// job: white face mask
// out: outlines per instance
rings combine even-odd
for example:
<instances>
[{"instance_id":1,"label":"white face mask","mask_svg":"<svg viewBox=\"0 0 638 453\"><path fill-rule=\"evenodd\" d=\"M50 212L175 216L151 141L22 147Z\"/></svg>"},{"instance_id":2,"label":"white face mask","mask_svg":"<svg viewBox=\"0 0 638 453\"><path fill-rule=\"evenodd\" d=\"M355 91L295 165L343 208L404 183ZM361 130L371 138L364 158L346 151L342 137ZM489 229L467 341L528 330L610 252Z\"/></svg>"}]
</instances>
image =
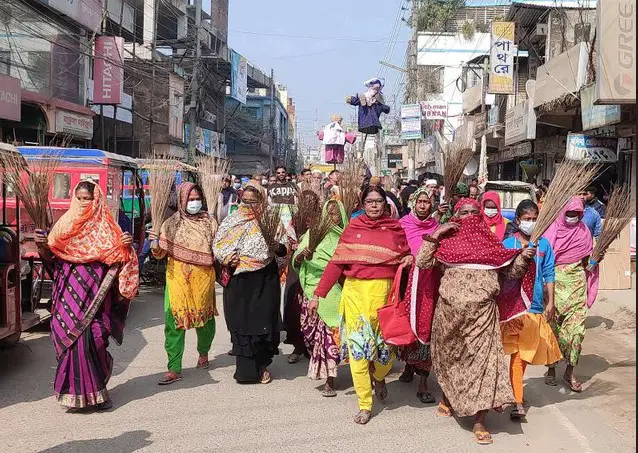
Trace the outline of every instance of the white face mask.
<instances>
[{"instance_id":1,"label":"white face mask","mask_svg":"<svg viewBox=\"0 0 638 453\"><path fill-rule=\"evenodd\" d=\"M569 224L576 224L578 223L580 219L578 216L574 217L565 216L565 221Z\"/></svg>"},{"instance_id":2,"label":"white face mask","mask_svg":"<svg viewBox=\"0 0 638 453\"><path fill-rule=\"evenodd\" d=\"M496 216L498 213L498 209L494 208L485 208L484 211L484 213L486 216L491 218Z\"/></svg>"},{"instance_id":3,"label":"white face mask","mask_svg":"<svg viewBox=\"0 0 638 453\"><path fill-rule=\"evenodd\" d=\"M187 204L186 210L189 214L193 215L199 213L202 207L202 201L200 200L191 200L193 201L188 201Z\"/></svg>"},{"instance_id":4,"label":"white face mask","mask_svg":"<svg viewBox=\"0 0 638 453\"><path fill-rule=\"evenodd\" d=\"M239 189L241 188L241 183L234 183L233 187L238 190Z\"/></svg>"},{"instance_id":5,"label":"white face mask","mask_svg":"<svg viewBox=\"0 0 638 453\"><path fill-rule=\"evenodd\" d=\"M531 235L534 229L536 222L534 221L520 221L519 224L519 228L524 234Z\"/></svg>"}]
</instances>

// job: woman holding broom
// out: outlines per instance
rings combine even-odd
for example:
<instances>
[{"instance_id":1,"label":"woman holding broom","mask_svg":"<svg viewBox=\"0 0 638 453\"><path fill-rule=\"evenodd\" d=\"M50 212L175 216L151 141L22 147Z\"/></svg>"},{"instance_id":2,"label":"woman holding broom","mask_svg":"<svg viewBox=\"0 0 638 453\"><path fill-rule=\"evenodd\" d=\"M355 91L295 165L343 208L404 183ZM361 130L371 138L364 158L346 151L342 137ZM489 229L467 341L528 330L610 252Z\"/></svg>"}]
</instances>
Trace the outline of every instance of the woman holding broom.
<instances>
[{"instance_id":1,"label":"woman holding broom","mask_svg":"<svg viewBox=\"0 0 638 453\"><path fill-rule=\"evenodd\" d=\"M158 381L158 385L167 385L182 380L182 359L184 351L186 330L194 328L197 334L198 368L208 369L209 365L208 355L215 333L215 275L212 248L217 225L216 221L209 216L203 192L200 187L190 182L184 182L177 189L177 212L167 219L161 226L159 241L154 233L150 233L152 253L156 259L161 259L168 255L164 306L165 316L165 347L168 357L168 372Z\"/></svg>"},{"instance_id":2,"label":"woman holding broom","mask_svg":"<svg viewBox=\"0 0 638 453\"><path fill-rule=\"evenodd\" d=\"M344 206L340 201L330 200L324 205L323 216L330 219L331 227L315 248L310 251L310 232L304 234L293 258L292 264L299 276L302 292L300 296L302 300L301 321L301 328L310 356L308 375L311 379L327 379L321 396L328 397L335 397L334 382L337 375L337 367L340 361L339 352L339 334L338 330L340 305L342 289L340 284L335 284L325 298L321 299L316 313L310 313L309 307L310 301L328 264L334 253L340 238L348 222Z\"/></svg>"},{"instance_id":3,"label":"woman holding broom","mask_svg":"<svg viewBox=\"0 0 638 453\"><path fill-rule=\"evenodd\" d=\"M487 413L491 408L501 412L503 405L512 403L514 399L508 376L499 325L499 315L525 312L525 305L506 307L496 303L501 289L501 281L524 279L524 287L530 293L534 279L529 280L527 270L535 254L535 248L527 248L522 251L505 249L481 218L478 201L468 198L461 198L455 205L453 218L430 235L423 236L424 241L416 259L417 266L423 269L438 268L441 273L438 299L434 316L431 341L433 366L443 393L443 401L439 404L438 416L450 417L455 414L461 417L475 416L473 431L478 444L492 444L492 438L485 425Z\"/></svg>"},{"instance_id":4,"label":"woman holding broom","mask_svg":"<svg viewBox=\"0 0 638 453\"><path fill-rule=\"evenodd\" d=\"M260 217L264 214L266 193L258 182L250 181L245 185L240 206L222 222L216 236L213 250L217 259L232 270L232 275L225 289L224 306L224 314L231 336L232 347L231 354L236 357L236 370L233 378L239 383L256 383L269 384L273 379L267 368L272 362L272 358L277 354L280 341L280 307L281 289L277 264L273 256L285 257L288 249L281 243L270 243L268 237L276 241L275 231L264 231L265 225L260 225ZM279 231L283 230L277 213L277 227ZM287 240L283 236L280 241Z\"/></svg>"},{"instance_id":5,"label":"woman holding broom","mask_svg":"<svg viewBox=\"0 0 638 453\"><path fill-rule=\"evenodd\" d=\"M342 343L342 358L348 357L355 389L359 400L359 412L354 419L357 424L365 424L370 420L372 407L372 380L378 400L383 401L388 397L385 378L392 368L392 356L390 347L383 341L376 311L387 303L393 280L400 265L410 266L413 261L404 231L398 221L386 214L386 192L379 186L367 186L363 191L361 198L365 213L350 222L343 232L336 249L315 291L309 309L312 314L318 309L320 298L326 298L335 284L345 277L342 293L340 338Z\"/></svg>"},{"instance_id":6,"label":"woman holding broom","mask_svg":"<svg viewBox=\"0 0 638 453\"><path fill-rule=\"evenodd\" d=\"M71 409L79 409L92 406L105 411L113 406L106 388L113 366L113 360L107 349L111 336L121 345L124 326L130 301L136 294L139 284L137 257L132 246L132 236L122 231L113 218L100 187L90 181L82 181L76 186L69 210L57 222L47 237L45 230L37 230L35 238L42 259L53 270L53 277L51 335L58 362L54 385L57 401Z\"/></svg>"}]
</instances>

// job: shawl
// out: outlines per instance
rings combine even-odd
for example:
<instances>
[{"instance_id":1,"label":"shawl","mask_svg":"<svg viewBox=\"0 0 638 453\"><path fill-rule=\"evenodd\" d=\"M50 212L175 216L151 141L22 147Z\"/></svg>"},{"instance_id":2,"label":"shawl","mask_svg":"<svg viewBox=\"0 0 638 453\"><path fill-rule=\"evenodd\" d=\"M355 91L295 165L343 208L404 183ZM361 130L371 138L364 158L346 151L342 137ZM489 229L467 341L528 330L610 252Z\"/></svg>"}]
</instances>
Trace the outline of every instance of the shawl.
<instances>
[{"instance_id":1,"label":"shawl","mask_svg":"<svg viewBox=\"0 0 638 453\"><path fill-rule=\"evenodd\" d=\"M496 227L494 232L498 239L502 241L504 239L506 228L506 220L503 218L501 210L501 201L497 192L489 191L482 194L481 205L481 214L485 223L491 228ZM492 201L496 206L498 212L496 216L492 217L489 217L484 213L485 209L485 201Z\"/></svg>"},{"instance_id":2,"label":"shawl","mask_svg":"<svg viewBox=\"0 0 638 453\"><path fill-rule=\"evenodd\" d=\"M375 265L398 265L403 257L410 253L405 234L399 221L385 214L380 219L372 219L364 214L352 220L344 230L332 259L332 263L350 265L354 264Z\"/></svg>"},{"instance_id":3,"label":"shawl","mask_svg":"<svg viewBox=\"0 0 638 453\"><path fill-rule=\"evenodd\" d=\"M139 286L138 258L132 247L123 245L121 241L122 231L113 217L108 207L103 193L100 187L91 181L87 181L94 185L94 199L86 206L82 206L80 201L75 196L76 187L73 192L70 208L55 224L48 236L48 244L51 251L55 256L65 261L78 264L85 264L98 261L109 266L116 264L122 265L118 277L119 293L126 299L130 300L135 297Z\"/></svg>"},{"instance_id":4,"label":"shawl","mask_svg":"<svg viewBox=\"0 0 638 453\"><path fill-rule=\"evenodd\" d=\"M162 249L167 251L169 255L178 261L194 265L205 266L213 266L212 248L217 224L215 220L210 217L204 204L200 212L194 215L189 214L186 210L189 195L196 185L190 182L183 182L178 188L178 200L177 211L163 223L160 231L159 244Z\"/></svg>"},{"instance_id":5,"label":"shawl","mask_svg":"<svg viewBox=\"0 0 638 453\"><path fill-rule=\"evenodd\" d=\"M461 220L453 218L452 220L460 224L460 229L451 236L441 240L435 256L438 261L448 266L469 269L496 270L503 268L511 264L521 251L520 249L506 249L501 242L490 230L479 215L467 217ZM521 281L511 281L500 278L501 291L496 300L499 310L499 321L505 322L525 313L532 304L536 267L533 260L528 263L527 272ZM475 200L467 199L461 199L457 204L456 212L464 205L472 203L478 205Z\"/></svg>"},{"instance_id":6,"label":"shawl","mask_svg":"<svg viewBox=\"0 0 638 453\"><path fill-rule=\"evenodd\" d=\"M593 249L593 241L591 233L587 226L582 221L582 217L584 213L584 205L582 200L578 197L573 197L565 206L551 226L545 232L544 236L550 243L554 251L556 266L561 265L577 263L592 254ZM588 307L591 307L595 301L597 295L599 282L599 270L598 266L594 266L592 270L586 272L587 286L587 299ZM568 224L566 221L566 212L571 211L579 212L581 220L576 224Z\"/></svg>"},{"instance_id":7,"label":"shawl","mask_svg":"<svg viewBox=\"0 0 638 453\"><path fill-rule=\"evenodd\" d=\"M299 267L295 258L308 247L309 239L308 232L302 236L300 244L292 259L292 263L298 273L301 287L306 297L311 299L331 258L336 250L340 238L348 221L344 206L340 201L330 200L323 205L323 216L327 216L330 203L336 203L340 211L342 226L334 225L313 253L312 259L303 261ZM342 290L341 285L336 284L331 289L325 299L321 299L317 313L327 326L334 328L338 326L339 320L339 310Z\"/></svg>"},{"instance_id":8,"label":"shawl","mask_svg":"<svg viewBox=\"0 0 638 453\"><path fill-rule=\"evenodd\" d=\"M405 232L412 255L416 256L423 242L422 236L431 234L436 230L440 223L435 219L429 216L426 220L420 220L416 215L414 210L417 198L424 193L431 197L431 192L429 189L422 187L415 192L415 197L413 201L410 205L411 213L401 218L399 221Z\"/></svg>"}]
</instances>

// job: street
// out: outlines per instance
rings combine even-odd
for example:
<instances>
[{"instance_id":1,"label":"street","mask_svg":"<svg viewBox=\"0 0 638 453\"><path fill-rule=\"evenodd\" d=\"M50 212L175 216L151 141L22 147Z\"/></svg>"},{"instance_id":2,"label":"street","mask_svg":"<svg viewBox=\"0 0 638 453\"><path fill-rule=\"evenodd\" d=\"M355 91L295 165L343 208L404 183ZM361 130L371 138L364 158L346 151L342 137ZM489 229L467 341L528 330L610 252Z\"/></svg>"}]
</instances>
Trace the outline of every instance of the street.
<instances>
[{"instance_id":1,"label":"street","mask_svg":"<svg viewBox=\"0 0 638 453\"><path fill-rule=\"evenodd\" d=\"M423 406L415 397L417 383L403 384L397 380L403 364L397 363L389 379L389 398L386 406L375 402L374 417L367 426L357 426L352 420L357 411L356 398L347 366L340 367L337 398L322 398L318 390L321 383L306 379L307 359L291 366L285 362L291 347L284 344L270 369L275 379L270 385L237 385L233 379L234 359L226 354L231 346L222 315L217 320L217 333L211 352L211 370L196 370L195 332L188 332L182 381L166 387L156 385L165 368L166 357L163 346L163 296L159 289L145 290L132 305L123 346L112 343L110 349L115 361L114 374L108 386L115 406L109 413L68 413L53 399L52 384L56 362L47 331L28 333L14 349L0 351L0 450L7 452L118 452L318 452L339 451L456 452L489 451L496 452L635 452L636 387L635 310L635 291L603 291L587 322L588 331L577 374L584 382L583 394L570 393L563 385L548 388L543 381L544 367L529 367L526 376L525 397L529 410L526 423L512 423L506 414L491 413L487 421L495 439L492 447L479 447L473 440L471 421L438 418L434 406ZM438 400L441 392L430 379Z\"/></svg>"}]
</instances>

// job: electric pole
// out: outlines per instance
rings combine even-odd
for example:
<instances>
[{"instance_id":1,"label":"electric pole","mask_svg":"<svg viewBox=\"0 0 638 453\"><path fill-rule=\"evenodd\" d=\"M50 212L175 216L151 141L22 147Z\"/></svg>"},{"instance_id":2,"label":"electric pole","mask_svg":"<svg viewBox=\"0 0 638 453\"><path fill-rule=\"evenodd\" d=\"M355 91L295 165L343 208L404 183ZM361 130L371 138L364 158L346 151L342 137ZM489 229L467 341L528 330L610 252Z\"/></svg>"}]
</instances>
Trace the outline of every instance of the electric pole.
<instances>
[{"instance_id":1,"label":"electric pole","mask_svg":"<svg viewBox=\"0 0 638 453\"><path fill-rule=\"evenodd\" d=\"M418 83L417 78L417 50L418 28L418 4L419 0L412 0L411 21L412 35L409 44L408 73L408 92L407 101L411 104L416 104L418 100L417 96L418 92L417 87ZM408 141L408 180L416 179L416 156L417 140L413 139Z\"/></svg>"},{"instance_id":2,"label":"electric pole","mask_svg":"<svg viewBox=\"0 0 638 453\"><path fill-rule=\"evenodd\" d=\"M197 127L198 123L197 118L199 88L198 77L199 66L201 58L201 49L200 36L201 26L202 4L202 0L195 0L195 57L193 63L190 89L191 88L189 112L189 141L187 150L186 161L187 164L193 164L196 153Z\"/></svg>"},{"instance_id":3,"label":"electric pole","mask_svg":"<svg viewBox=\"0 0 638 453\"><path fill-rule=\"evenodd\" d=\"M274 94L275 90L274 71L272 68L270 76L271 80L270 93L270 119L271 139L271 143L269 157L269 161L270 171L274 173L274 161L273 156L276 149L276 145L277 143L276 139L275 124L275 96Z\"/></svg>"}]
</instances>

